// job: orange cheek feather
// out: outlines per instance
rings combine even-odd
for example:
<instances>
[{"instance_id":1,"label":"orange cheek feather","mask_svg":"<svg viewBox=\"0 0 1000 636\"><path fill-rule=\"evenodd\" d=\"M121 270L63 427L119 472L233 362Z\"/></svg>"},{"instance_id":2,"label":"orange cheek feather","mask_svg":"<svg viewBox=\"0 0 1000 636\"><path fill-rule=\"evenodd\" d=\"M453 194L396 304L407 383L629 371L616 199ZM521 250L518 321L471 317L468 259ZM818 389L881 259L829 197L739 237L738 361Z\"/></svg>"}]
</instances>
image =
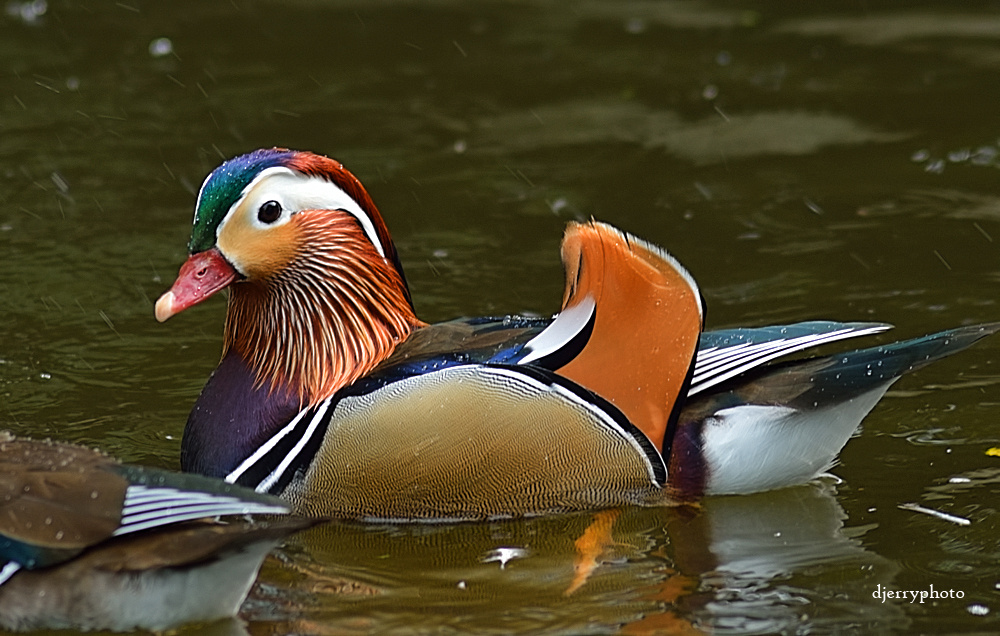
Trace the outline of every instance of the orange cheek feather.
<instances>
[{"instance_id":1,"label":"orange cheek feather","mask_svg":"<svg viewBox=\"0 0 1000 636\"><path fill-rule=\"evenodd\" d=\"M292 260L296 253L300 235L299 224L296 217L278 226L265 228L258 228L251 224L247 215L238 210L236 215L224 225L218 237L217 246L238 271L251 281L268 278L284 269Z\"/></svg>"}]
</instances>

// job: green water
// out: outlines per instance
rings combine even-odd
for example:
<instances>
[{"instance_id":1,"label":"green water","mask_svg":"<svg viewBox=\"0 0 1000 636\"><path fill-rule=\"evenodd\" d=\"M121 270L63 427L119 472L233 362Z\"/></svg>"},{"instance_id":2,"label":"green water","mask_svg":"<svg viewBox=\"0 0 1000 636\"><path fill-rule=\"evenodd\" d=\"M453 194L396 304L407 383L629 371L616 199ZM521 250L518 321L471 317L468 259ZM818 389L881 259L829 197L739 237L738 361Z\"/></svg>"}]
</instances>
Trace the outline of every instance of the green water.
<instances>
[{"instance_id":1,"label":"green water","mask_svg":"<svg viewBox=\"0 0 1000 636\"><path fill-rule=\"evenodd\" d=\"M891 321L900 339L963 324L1000 319L1000 198L996 195L1000 162L1000 15L992 3L765 3L613 1L399 2L78 2L52 0L46 3L7 2L0 23L0 341L0 425L20 434L93 444L128 461L175 468L185 417L219 355L224 303L217 299L161 325L152 318L152 301L168 287L183 259L195 193L203 177L225 157L274 144L337 156L367 184L396 238L419 312L429 322L461 315L555 311L562 295L559 237L567 220L594 216L667 247L696 275L708 303L708 326L757 325L818 318ZM637 633L705 629L727 634L1000 631L1000 459L985 453L1000 444L1000 340L994 339L899 381L847 447L835 472L844 482L707 502L701 510L623 510L596 571L572 594L574 543L591 522L590 514L497 524L430 527L323 526L292 540L269 561L243 616L249 634L430 632ZM878 587L963 591L964 598L918 603L872 598ZM910 501L970 519L967 527L897 507ZM523 550L503 567L488 558L500 546Z\"/></svg>"}]
</instances>

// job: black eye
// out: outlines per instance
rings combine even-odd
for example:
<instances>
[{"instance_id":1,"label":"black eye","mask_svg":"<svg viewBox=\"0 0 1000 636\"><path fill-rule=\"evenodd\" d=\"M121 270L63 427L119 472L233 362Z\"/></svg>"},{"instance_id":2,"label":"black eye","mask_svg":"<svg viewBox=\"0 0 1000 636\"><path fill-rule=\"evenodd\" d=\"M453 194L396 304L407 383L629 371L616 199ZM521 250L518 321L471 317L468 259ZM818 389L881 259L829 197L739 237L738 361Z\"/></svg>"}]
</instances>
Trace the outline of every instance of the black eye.
<instances>
[{"instance_id":1,"label":"black eye","mask_svg":"<svg viewBox=\"0 0 1000 636\"><path fill-rule=\"evenodd\" d=\"M281 205L276 201L272 200L264 203L260 206L258 213L258 218L262 223L269 224L273 223L280 217L282 210Z\"/></svg>"}]
</instances>

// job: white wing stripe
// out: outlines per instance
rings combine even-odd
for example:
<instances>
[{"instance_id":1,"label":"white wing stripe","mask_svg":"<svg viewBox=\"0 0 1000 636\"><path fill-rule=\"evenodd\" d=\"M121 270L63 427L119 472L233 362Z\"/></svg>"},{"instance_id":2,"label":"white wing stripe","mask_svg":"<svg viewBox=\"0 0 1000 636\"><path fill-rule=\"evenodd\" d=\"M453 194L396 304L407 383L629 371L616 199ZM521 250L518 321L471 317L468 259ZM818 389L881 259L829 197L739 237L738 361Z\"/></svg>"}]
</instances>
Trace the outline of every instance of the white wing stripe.
<instances>
[{"instance_id":1,"label":"white wing stripe","mask_svg":"<svg viewBox=\"0 0 1000 636\"><path fill-rule=\"evenodd\" d=\"M571 341L585 328L592 318L597 303L589 293L585 298L575 305L557 314L554 320L548 326L525 345L524 350L531 352L520 360L517 364L529 364L548 355L557 351Z\"/></svg>"},{"instance_id":2,"label":"white wing stripe","mask_svg":"<svg viewBox=\"0 0 1000 636\"><path fill-rule=\"evenodd\" d=\"M21 566L17 561L10 561L5 564L3 568L0 568L0 585L3 585L13 575L20 570Z\"/></svg>"},{"instance_id":3,"label":"white wing stripe","mask_svg":"<svg viewBox=\"0 0 1000 636\"><path fill-rule=\"evenodd\" d=\"M750 345L743 343L729 347L713 348L698 352L691 387L688 393L689 397L747 371L779 357L804 349L848 338L874 334L888 329L889 325L876 325L865 328L847 328L820 334L812 334L789 339L774 340Z\"/></svg>"},{"instance_id":4,"label":"white wing stripe","mask_svg":"<svg viewBox=\"0 0 1000 636\"><path fill-rule=\"evenodd\" d=\"M743 343L727 347L713 347L702 350L700 348L697 352L697 358L698 362L708 362L719 357L726 357L729 353L729 352L741 350L751 346L751 343Z\"/></svg>"},{"instance_id":5,"label":"white wing stripe","mask_svg":"<svg viewBox=\"0 0 1000 636\"><path fill-rule=\"evenodd\" d=\"M182 490L170 487L152 487L140 485L130 485L127 490L122 512L121 526L112 533L116 536L189 520L227 515L252 514L285 514L289 511L285 505L247 501L231 495Z\"/></svg>"},{"instance_id":6,"label":"white wing stripe","mask_svg":"<svg viewBox=\"0 0 1000 636\"><path fill-rule=\"evenodd\" d=\"M791 339L783 339L757 344L746 348L734 347L730 356L716 356L707 364L703 364L699 355L696 365L693 382L697 383L703 378L713 376L739 365L745 364L771 353L783 354L797 348L811 346L836 339L851 330L839 330L828 334L803 336Z\"/></svg>"}]
</instances>

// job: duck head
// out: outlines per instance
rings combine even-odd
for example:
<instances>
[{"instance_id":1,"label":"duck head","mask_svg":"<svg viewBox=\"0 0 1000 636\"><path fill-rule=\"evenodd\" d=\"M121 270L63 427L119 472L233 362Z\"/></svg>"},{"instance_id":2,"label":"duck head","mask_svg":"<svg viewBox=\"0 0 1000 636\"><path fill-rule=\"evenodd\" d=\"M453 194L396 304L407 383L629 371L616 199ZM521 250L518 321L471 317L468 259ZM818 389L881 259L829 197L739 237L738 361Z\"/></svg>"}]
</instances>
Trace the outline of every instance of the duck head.
<instances>
[{"instance_id":1,"label":"duck head","mask_svg":"<svg viewBox=\"0 0 1000 636\"><path fill-rule=\"evenodd\" d=\"M258 383L293 390L305 402L323 399L373 368L421 322L415 317L406 281L393 243L379 212L359 180L335 160L311 153L276 148L259 150L227 161L208 175L198 195L188 257L172 287L156 303L155 314L161 322L226 288L230 288L223 351L239 353L255 373Z\"/></svg>"}]
</instances>

